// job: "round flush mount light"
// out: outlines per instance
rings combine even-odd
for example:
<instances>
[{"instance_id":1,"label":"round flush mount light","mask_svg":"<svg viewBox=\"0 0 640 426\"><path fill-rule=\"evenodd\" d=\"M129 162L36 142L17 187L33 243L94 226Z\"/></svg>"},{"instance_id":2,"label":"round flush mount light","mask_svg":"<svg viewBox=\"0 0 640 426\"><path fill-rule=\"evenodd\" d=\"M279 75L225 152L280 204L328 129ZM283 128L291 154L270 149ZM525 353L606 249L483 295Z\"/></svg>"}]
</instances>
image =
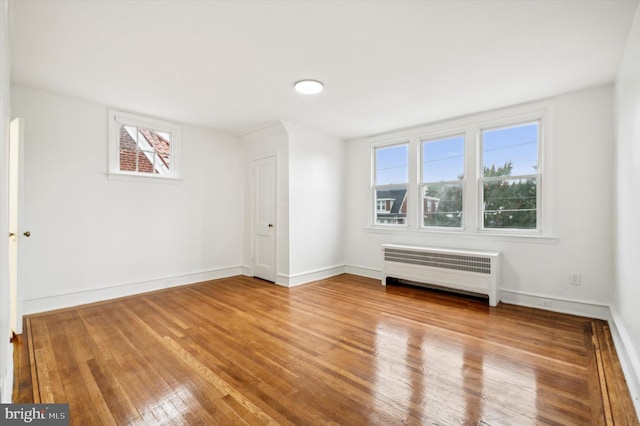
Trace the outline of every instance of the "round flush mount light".
<instances>
[{"instance_id":1,"label":"round flush mount light","mask_svg":"<svg viewBox=\"0 0 640 426\"><path fill-rule=\"evenodd\" d=\"M320 81L312 80L301 80L295 83L294 87L297 92L308 95L320 93L323 89L323 85Z\"/></svg>"}]
</instances>

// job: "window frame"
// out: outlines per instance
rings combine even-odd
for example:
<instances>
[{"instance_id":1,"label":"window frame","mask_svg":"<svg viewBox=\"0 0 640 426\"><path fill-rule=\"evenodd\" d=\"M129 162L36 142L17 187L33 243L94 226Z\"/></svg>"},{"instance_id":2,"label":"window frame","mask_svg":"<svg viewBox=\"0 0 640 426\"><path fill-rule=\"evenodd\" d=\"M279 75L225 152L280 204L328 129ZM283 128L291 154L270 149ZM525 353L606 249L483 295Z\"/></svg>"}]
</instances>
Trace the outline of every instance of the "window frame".
<instances>
[{"instance_id":1,"label":"window frame","mask_svg":"<svg viewBox=\"0 0 640 426\"><path fill-rule=\"evenodd\" d=\"M466 199L467 165L467 145L468 141L467 134L464 130L460 130L424 135L420 135L417 139L419 147L419 157L420 165L419 169L418 190L419 206L418 227L422 229L428 229L448 231L463 231L465 228L465 218L466 216L465 207L467 203ZM424 178L424 169L423 165L424 157L424 148L426 143L435 142L456 137L463 137L463 179L437 182L426 182ZM451 227L447 226L429 225L424 225L424 199L423 201L424 188L430 185L439 185L461 184L462 190L462 214L460 226Z\"/></svg>"},{"instance_id":2,"label":"window frame","mask_svg":"<svg viewBox=\"0 0 640 426\"><path fill-rule=\"evenodd\" d=\"M370 181L371 193L370 212L370 220L373 226L388 228L408 228L410 215L409 210L409 205L407 205L407 212L404 223L400 224L396 223L378 223L377 194L378 189L390 189L406 188L405 197L408 204L411 198L409 192L411 186L411 142L407 139L401 139L381 143L373 145L371 151L371 174ZM402 146L407 145L407 182L402 184L394 184L376 185L376 179L377 166L376 161L376 150L398 146Z\"/></svg>"},{"instance_id":3,"label":"window frame","mask_svg":"<svg viewBox=\"0 0 640 426\"><path fill-rule=\"evenodd\" d=\"M543 167L549 158L545 156L545 135L550 124L546 122L550 120L548 112L544 110L539 110L534 112L522 114L482 123L478 127L476 135L477 141L477 207L477 232L487 234L513 235L524 236L538 236L552 234L551 221L552 213L546 208L551 196L548 186L544 187L543 182L548 179L547 173ZM506 128L516 127L533 123L538 123L538 137L537 144L538 166L537 173L504 177L484 178L483 132ZM511 179L525 179L531 177L536 178L536 228L485 228L484 223L484 198L483 183L493 181L501 181Z\"/></svg>"},{"instance_id":4,"label":"window frame","mask_svg":"<svg viewBox=\"0 0 640 426\"><path fill-rule=\"evenodd\" d=\"M137 114L110 109L108 109L108 164L107 175L110 180L123 180L143 182L170 183L179 183L181 180L181 126L177 124L170 122ZM164 175L148 173L136 171L124 171L120 169L120 127L124 125L133 126L171 134L169 161L169 175Z\"/></svg>"},{"instance_id":5,"label":"window frame","mask_svg":"<svg viewBox=\"0 0 640 426\"><path fill-rule=\"evenodd\" d=\"M557 240L555 210L556 201L555 178L553 163L553 137L555 129L555 99L551 98L416 126L409 128L364 137L363 142L367 143L370 153L370 188L374 188L375 168L375 148L409 142L409 182L407 190L407 225L401 228L375 223L375 192L371 190L368 212L369 221L364 227L367 232L394 233L437 234L480 239L491 237L517 241L536 241L542 243L553 243ZM482 187L483 167L480 134L481 130L514 126L538 121L538 165L536 198L536 229L516 228L484 228L482 205ZM456 135L465 135L465 163L462 228L434 226L422 226L421 216L423 208L421 200L422 192L422 140L435 140Z\"/></svg>"}]
</instances>

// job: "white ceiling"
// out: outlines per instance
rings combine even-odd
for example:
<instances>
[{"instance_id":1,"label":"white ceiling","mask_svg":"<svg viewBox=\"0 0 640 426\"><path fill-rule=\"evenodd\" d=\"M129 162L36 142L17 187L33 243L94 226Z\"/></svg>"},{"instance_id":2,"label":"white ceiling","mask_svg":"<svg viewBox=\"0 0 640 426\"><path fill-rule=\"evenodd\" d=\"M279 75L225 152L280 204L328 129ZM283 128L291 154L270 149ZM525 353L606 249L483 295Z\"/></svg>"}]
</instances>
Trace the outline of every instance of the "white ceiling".
<instances>
[{"instance_id":1,"label":"white ceiling","mask_svg":"<svg viewBox=\"0 0 640 426\"><path fill-rule=\"evenodd\" d=\"M636 0L494 1L125 1L10 0L11 79L15 83L76 96L123 109L240 134L276 120L289 121L344 138L367 135L540 98L614 81L637 4ZM292 83L305 77L324 81L325 92L307 98L294 92Z\"/></svg>"}]
</instances>

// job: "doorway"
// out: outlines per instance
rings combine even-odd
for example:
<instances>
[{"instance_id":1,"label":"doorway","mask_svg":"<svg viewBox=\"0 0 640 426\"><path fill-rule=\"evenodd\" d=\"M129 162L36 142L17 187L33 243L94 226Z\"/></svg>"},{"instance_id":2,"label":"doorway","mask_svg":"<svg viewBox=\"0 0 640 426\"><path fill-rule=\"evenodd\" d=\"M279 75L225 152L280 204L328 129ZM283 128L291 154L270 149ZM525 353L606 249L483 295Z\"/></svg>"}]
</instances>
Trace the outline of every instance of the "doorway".
<instances>
[{"instance_id":1,"label":"doorway","mask_svg":"<svg viewBox=\"0 0 640 426\"><path fill-rule=\"evenodd\" d=\"M253 182L252 186L253 210L253 240L252 267L254 276L270 281L275 283L276 273L276 204L277 194L276 189L277 163L275 155L254 160L252 168Z\"/></svg>"}]
</instances>

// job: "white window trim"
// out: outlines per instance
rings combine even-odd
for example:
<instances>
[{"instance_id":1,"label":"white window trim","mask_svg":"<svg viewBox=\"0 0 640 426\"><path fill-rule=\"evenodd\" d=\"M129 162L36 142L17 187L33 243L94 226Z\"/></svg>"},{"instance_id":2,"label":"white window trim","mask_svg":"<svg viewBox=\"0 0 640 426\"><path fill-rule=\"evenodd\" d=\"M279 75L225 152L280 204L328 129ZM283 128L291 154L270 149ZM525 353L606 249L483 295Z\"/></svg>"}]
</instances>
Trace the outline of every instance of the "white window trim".
<instances>
[{"instance_id":1,"label":"white window trim","mask_svg":"<svg viewBox=\"0 0 640 426\"><path fill-rule=\"evenodd\" d=\"M370 187L374 189L375 165L375 148L409 142L409 182L407 190L407 225L401 227L375 224L375 210L369 207L369 222L364 231L376 233L396 233L422 235L431 233L472 239L489 237L514 241L527 241L553 244L557 242L555 223L555 207L556 203L555 182L555 174L553 164L553 137L555 125L555 99L546 99L528 103L451 119L382 134L366 137L370 147ZM539 120L541 124L539 146L538 222L538 230L483 228L480 189L480 173L482 169L480 130L519 124ZM420 226L420 212L422 208L417 201L422 176L419 167L422 140L465 134L465 180L463 204L463 228L429 227ZM374 207L375 193L372 189L369 205ZM477 190L468 190L475 186Z\"/></svg>"},{"instance_id":2,"label":"white window trim","mask_svg":"<svg viewBox=\"0 0 640 426\"><path fill-rule=\"evenodd\" d=\"M170 183L175 184L181 182L181 126L174 123L169 122L136 114L109 109L108 112L108 163L107 176L110 180L114 180L157 183ZM119 139L120 128L121 125L131 125L169 133L171 134L170 153L170 161L169 174L165 176L161 175L155 175L144 173L125 171L120 171Z\"/></svg>"}]
</instances>

